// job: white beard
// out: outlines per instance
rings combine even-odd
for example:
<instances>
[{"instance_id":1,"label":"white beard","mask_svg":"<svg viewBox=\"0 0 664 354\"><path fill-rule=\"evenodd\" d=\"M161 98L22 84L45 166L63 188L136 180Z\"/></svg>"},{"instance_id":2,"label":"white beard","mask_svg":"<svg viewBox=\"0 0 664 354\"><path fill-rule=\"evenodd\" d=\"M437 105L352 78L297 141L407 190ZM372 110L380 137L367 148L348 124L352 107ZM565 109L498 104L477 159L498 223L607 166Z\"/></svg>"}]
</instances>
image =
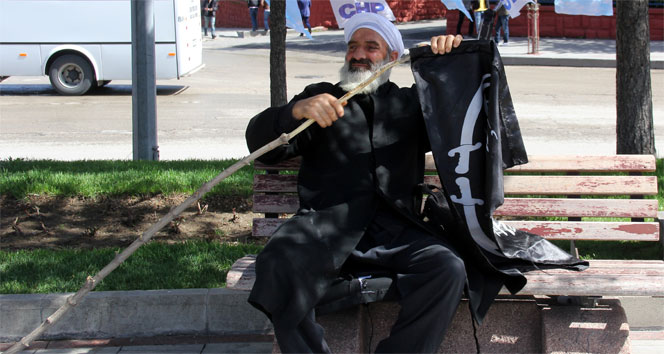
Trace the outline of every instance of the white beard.
<instances>
[{"instance_id":1,"label":"white beard","mask_svg":"<svg viewBox=\"0 0 664 354\"><path fill-rule=\"evenodd\" d=\"M355 88L375 73L381 67L389 62L389 58L386 58L382 63L372 64L369 70L358 69L351 71L350 66L348 61L346 61L340 70L340 87L348 92ZM361 90L357 94L369 94L373 93L383 84L388 81L391 73L391 68Z\"/></svg>"}]
</instances>

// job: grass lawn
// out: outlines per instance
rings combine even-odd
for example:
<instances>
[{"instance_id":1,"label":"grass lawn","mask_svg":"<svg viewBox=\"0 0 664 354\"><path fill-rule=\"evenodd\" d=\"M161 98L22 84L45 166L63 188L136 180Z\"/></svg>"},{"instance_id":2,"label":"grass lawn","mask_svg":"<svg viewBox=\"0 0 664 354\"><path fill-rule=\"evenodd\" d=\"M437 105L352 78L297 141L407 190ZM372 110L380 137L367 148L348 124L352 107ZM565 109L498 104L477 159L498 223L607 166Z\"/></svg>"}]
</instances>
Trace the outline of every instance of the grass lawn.
<instances>
[{"instance_id":1,"label":"grass lawn","mask_svg":"<svg viewBox=\"0 0 664 354\"><path fill-rule=\"evenodd\" d=\"M31 194L41 194L57 196L81 196L85 197L125 195L139 196L144 195L184 193L191 194L205 183L238 160L212 160L152 161L65 161L12 159L0 161L0 195L9 196L19 199ZM217 185L208 195L229 195L248 196L252 195L253 166L246 166Z\"/></svg>"},{"instance_id":2,"label":"grass lawn","mask_svg":"<svg viewBox=\"0 0 664 354\"><path fill-rule=\"evenodd\" d=\"M189 241L181 243L171 244L155 242L149 243L141 247L119 267L94 288L99 291L195 288L212 288L225 286L227 273L233 263L239 258L247 254L257 254L263 247L259 245L249 244L223 244L216 242ZM27 251L5 252L0 251L0 294L70 292L77 291L83 284L88 275L95 275L115 257L116 252L123 251L117 247L91 250L76 250L72 249L54 250L43 249Z\"/></svg>"}]
</instances>

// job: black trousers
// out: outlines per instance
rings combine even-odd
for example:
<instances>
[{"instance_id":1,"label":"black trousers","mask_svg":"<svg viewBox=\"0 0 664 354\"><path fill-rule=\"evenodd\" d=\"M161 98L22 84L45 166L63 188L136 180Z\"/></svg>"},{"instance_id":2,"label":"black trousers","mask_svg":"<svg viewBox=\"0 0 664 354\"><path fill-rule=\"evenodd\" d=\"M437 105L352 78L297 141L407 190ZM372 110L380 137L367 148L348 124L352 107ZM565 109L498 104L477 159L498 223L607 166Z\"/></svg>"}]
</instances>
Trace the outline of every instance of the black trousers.
<instances>
[{"instance_id":1,"label":"black trousers","mask_svg":"<svg viewBox=\"0 0 664 354\"><path fill-rule=\"evenodd\" d=\"M389 270L397 274L397 285L400 297L401 309L388 337L378 344L375 352L386 353L430 353L437 352L461 299L466 280L464 263L457 253L440 240L407 222L390 217L386 218L377 217L373 221L360 243L347 261L345 267L356 269L368 268L372 269L379 268ZM295 329L284 330L275 327L275 334L282 353L330 353L329 347L324 339L324 330L315 321L313 309Z\"/></svg>"}]
</instances>

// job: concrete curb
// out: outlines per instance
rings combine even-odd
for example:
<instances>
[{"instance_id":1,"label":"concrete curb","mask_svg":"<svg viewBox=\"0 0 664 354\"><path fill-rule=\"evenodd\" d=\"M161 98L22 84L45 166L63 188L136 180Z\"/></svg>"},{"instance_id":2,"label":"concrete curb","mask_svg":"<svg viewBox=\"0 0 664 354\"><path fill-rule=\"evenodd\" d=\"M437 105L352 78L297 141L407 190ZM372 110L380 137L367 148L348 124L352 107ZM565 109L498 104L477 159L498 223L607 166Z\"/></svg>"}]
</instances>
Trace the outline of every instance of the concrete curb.
<instances>
[{"instance_id":1,"label":"concrete curb","mask_svg":"<svg viewBox=\"0 0 664 354\"><path fill-rule=\"evenodd\" d=\"M553 66L576 67L612 68L616 67L616 59L575 58L536 57L517 56L513 56L508 54L501 57L504 65L523 66ZM660 60L651 61L651 69L664 69L664 61Z\"/></svg>"},{"instance_id":2,"label":"concrete curb","mask_svg":"<svg viewBox=\"0 0 664 354\"><path fill-rule=\"evenodd\" d=\"M247 303L248 292L238 291L221 288L193 289L92 292L75 308L68 313L42 336L41 340L66 339L143 337L177 335L268 334L271 330L271 325L268 319L260 312ZM0 342L16 341L31 332L60 307L71 293L59 294L0 295Z\"/></svg>"},{"instance_id":3,"label":"concrete curb","mask_svg":"<svg viewBox=\"0 0 664 354\"><path fill-rule=\"evenodd\" d=\"M268 319L260 312L247 303L248 292L221 288L206 289L188 289L133 291L103 291L90 293L82 302L38 340L91 339L195 335L200 336L241 335L266 335L271 333L272 327ZM71 293L57 294L38 294L0 295L0 342L10 342L18 340L29 333L60 307ZM624 297L619 299L623 304L631 329L664 330L664 298Z\"/></svg>"}]
</instances>

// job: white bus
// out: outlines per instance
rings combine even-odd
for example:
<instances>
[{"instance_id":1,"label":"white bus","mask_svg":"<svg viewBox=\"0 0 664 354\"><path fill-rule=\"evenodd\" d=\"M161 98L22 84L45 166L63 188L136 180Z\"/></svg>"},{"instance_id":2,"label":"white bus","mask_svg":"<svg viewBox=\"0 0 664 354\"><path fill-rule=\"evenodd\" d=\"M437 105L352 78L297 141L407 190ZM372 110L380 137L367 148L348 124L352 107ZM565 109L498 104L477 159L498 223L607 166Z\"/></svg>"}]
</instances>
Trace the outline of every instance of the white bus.
<instances>
[{"instance_id":1,"label":"white bus","mask_svg":"<svg viewBox=\"0 0 664 354\"><path fill-rule=\"evenodd\" d=\"M95 87L105 85L112 80L130 80L132 75L131 20L131 0L0 0L0 80L10 76L33 76L48 75L55 90L64 95L80 95ZM154 0L156 79L174 79L192 73L202 67L202 48L200 6L199 0Z\"/></svg>"}]
</instances>

